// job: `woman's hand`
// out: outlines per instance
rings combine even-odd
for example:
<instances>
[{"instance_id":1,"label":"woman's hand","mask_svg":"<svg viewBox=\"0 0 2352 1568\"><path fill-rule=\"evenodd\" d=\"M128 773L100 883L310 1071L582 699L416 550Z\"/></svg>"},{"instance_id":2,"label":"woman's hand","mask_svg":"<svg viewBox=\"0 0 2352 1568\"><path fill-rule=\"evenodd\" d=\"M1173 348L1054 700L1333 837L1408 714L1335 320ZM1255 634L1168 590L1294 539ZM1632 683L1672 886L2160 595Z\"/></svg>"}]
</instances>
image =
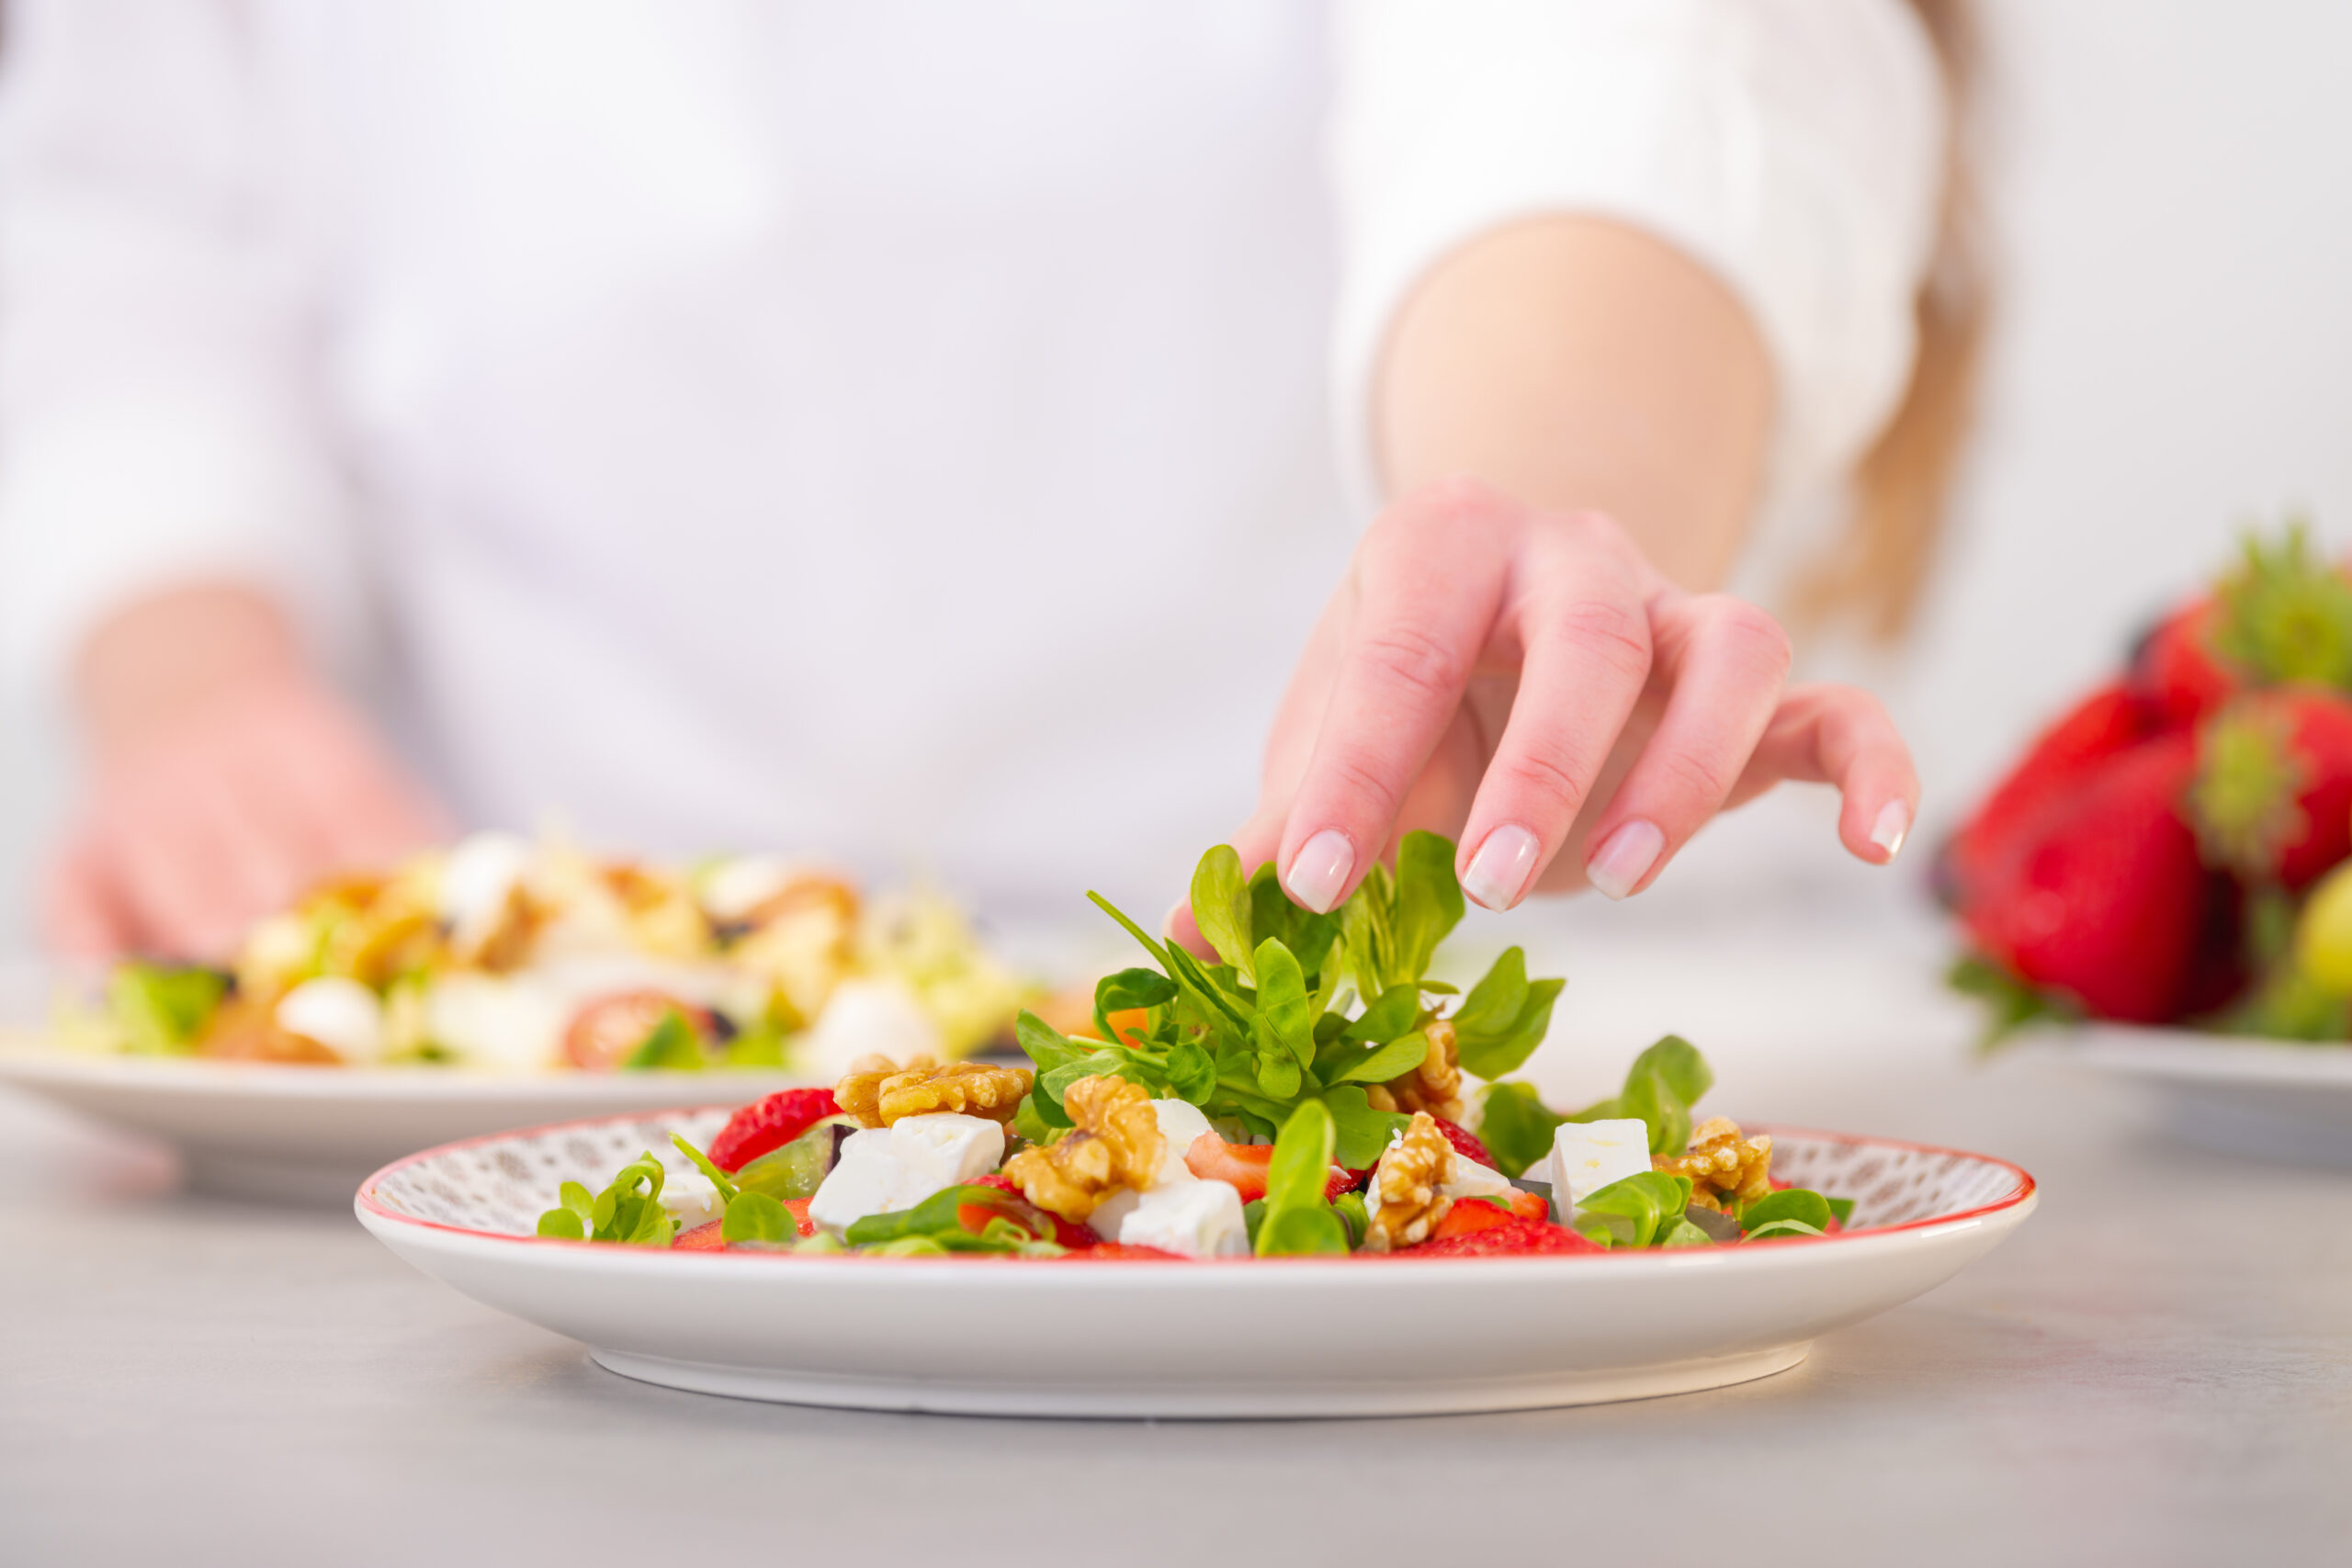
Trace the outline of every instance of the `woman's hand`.
<instances>
[{"instance_id":1,"label":"woman's hand","mask_svg":"<svg viewBox=\"0 0 2352 1568\"><path fill-rule=\"evenodd\" d=\"M1401 831L1421 827L1455 836L1463 887L1481 906L1507 909L1532 891L1591 886L1618 899L1645 888L1708 818L1786 779L1833 784L1844 796L1838 836L1850 853L1874 864L1892 861L1915 818L1919 785L1906 747L1876 699L1851 687L1784 685L1792 654L1786 633L1764 612L1726 595L1685 593L1666 581L1614 522L1598 513L1544 513L1469 480L1430 485L1395 505L1366 533L1290 684L1269 743L1259 809L1236 842L1246 866L1272 858L1293 899L1318 911L1336 908Z\"/></svg>"},{"instance_id":2,"label":"woman's hand","mask_svg":"<svg viewBox=\"0 0 2352 1568\"><path fill-rule=\"evenodd\" d=\"M440 834L440 817L356 712L305 668L276 609L239 589L192 590L124 612L95 638L79 682L94 750L93 786L48 882L45 921L51 945L67 958L96 960L129 952L218 960L230 953L246 927L334 870L381 865Z\"/></svg>"}]
</instances>

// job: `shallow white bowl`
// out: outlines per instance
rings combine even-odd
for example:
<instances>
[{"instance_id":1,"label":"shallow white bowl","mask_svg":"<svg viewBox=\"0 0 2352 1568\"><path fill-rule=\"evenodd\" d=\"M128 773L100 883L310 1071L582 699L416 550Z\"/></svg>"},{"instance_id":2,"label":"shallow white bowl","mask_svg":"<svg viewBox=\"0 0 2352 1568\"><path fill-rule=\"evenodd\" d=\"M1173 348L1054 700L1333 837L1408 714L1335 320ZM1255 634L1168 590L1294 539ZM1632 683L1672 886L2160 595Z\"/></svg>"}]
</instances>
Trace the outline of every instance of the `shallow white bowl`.
<instances>
[{"instance_id":1,"label":"shallow white bowl","mask_svg":"<svg viewBox=\"0 0 2352 1568\"><path fill-rule=\"evenodd\" d=\"M2102 1023L2036 1033L2034 1046L2058 1059L2077 1061L2103 1072L2152 1085L2165 1103L2173 1128L2188 1142L2222 1152L2291 1162L2313 1161L2352 1167L2352 1045L2303 1043L2177 1030Z\"/></svg>"},{"instance_id":2,"label":"shallow white bowl","mask_svg":"<svg viewBox=\"0 0 2352 1568\"><path fill-rule=\"evenodd\" d=\"M71 1055L28 1036L0 1043L0 1080L111 1124L169 1141L182 1156L189 1186L217 1193L273 1201L343 1204L368 1173L409 1150L505 1128L588 1114L641 1112L693 1096L742 1102L800 1081L785 1073L640 1073L492 1076L451 1069L367 1069Z\"/></svg>"},{"instance_id":3,"label":"shallow white bowl","mask_svg":"<svg viewBox=\"0 0 2352 1568\"><path fill-rule=\"evenodd\" d=\"M2034 1180L2018 1167L1981 1156L1840 1134L1775 1129L1776 1175L1857 1201L1856 1224L1876 1228L1838 1237L1668 1252L1514 1258L1075 1262L997 1259L888 1259L669 1251L542 1240L527 1234L564 1179L600 1188L627 1159L650 1149L679 1169L669 1130L704 1143L728 1114L717 1109L579 1122L463 1142L392 1163L361 1186L355 1205L361 1222L402 1258L472 1298L585 1343L606 1369L672 1387L750 1398L878 1409L1069 1416L1248 1417L1398 1415L1565 1405L1692 1391L1760 1378L1801 1362L1815 1337L1894 1307L1947 1280L2012 1231L2036 1204Z\"/></svg>"}]
</instances>

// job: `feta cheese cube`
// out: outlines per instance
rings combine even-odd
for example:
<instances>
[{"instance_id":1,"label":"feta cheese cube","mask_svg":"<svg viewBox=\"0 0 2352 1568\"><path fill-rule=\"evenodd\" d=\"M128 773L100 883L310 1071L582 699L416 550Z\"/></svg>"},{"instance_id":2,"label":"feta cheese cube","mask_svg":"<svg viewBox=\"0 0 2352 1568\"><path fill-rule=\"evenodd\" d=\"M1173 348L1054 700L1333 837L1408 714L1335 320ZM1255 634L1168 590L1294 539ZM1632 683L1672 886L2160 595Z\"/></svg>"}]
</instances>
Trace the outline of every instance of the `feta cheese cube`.
<instances>
[{"instance_id":1,"label":"feta cheese cube","mask_svg":"<svg viewBox=\"0 0 2352 1568\"><path fill-rule=\"evenodd\" d=\"M812 1223L836 1234L866 1215L909 1209L944 1189L967 1182L997 1168L1004 1153L1004 1130L993 1121L944 1112L903 1118L888 1128L860 1130L842 1142L836 1163L812 1198L808 1213Z\"/></svg>"},{"instance_id":2,"label":"feta cheese cube","mask_svg":"<svg viewBox=\"0 0 2352 1568\"><path fill-rule=\"evenodd\" d=\"M1651 1169L1648 1126L1638 1118L1564 1123L1556 1130L1550 1165L1555 1204L1559 1220L1565 1224L1573 1219L1576 1204L1599 1189Z\"/></svg>"},{"instance_id":3,"label":"feta cheese cube","mask_svg":"<svg viewBox=\"0 0 2352 1568\"><path fill-rule=\"evenodd\" d=\"M1121 1227L1125 1218L1138 1207L1143 1195L1136 1190L1122 1189L1112 1193L1097 1205L1088 1217L1088 1224L1102 1240L1119 1240Z\"/></svg>"},{"instance_id":4,"label":"feta cheese cube","mask_svg":"<svg viewBox=\"0 0 2352 1568\"><path fill-rule=\"evenodd\" d=\"M724 1217L724 1205L713 1183L697 1170L682 1173L666 1174L659 1201L677 1224L679 1235Z\"/></svg>"},{"instance_id":5,"label":"feta cheese cube","mask_svg":"<svg viewBox=\"0 0 2352 1568\"><path fill-rule=\"evenodd\" d=\"M1197 1179L1157 1187L1142 1194L1125 1215L1116 1233L1122 1244L1151 1247L1189 1258L1239 1257L1250 1251L1242 1202L1236 1189L1224 1181Z\"/></svg>"}]
</instances>

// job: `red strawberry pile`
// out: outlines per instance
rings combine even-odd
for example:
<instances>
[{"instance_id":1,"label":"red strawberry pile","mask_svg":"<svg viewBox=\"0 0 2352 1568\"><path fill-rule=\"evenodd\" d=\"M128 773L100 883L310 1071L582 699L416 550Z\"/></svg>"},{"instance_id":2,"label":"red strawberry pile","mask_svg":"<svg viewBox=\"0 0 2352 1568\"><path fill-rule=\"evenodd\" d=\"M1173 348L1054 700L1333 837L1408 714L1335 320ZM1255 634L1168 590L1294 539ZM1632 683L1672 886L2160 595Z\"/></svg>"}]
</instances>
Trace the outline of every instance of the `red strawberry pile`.
<instances>
[{"instance_id":1,"label":"red strawberry pile","mask_svg":"<svg viewBox=\"0 0 2352 1568\"><path fill-rule=\"evenodd\" d=\"M2234 1031L2298 1038L2346 1039L2348 1009L2330 978L2347 965L2330 960L2337 917L2331 874L2352 854L2352 583L2344 566L2317 556L2299 524L2273 541L2249 537L2240 560L2202 596L2173 612L2141 642L2120 678L2097 689L2044 731L1945 848L1938 878L1973 947L1952 976L1956 985L1995 1003L1995 1033L2041 1016L2086 1016L2146 1024L2193 1021Z\"/></svg>"}]
</instances>

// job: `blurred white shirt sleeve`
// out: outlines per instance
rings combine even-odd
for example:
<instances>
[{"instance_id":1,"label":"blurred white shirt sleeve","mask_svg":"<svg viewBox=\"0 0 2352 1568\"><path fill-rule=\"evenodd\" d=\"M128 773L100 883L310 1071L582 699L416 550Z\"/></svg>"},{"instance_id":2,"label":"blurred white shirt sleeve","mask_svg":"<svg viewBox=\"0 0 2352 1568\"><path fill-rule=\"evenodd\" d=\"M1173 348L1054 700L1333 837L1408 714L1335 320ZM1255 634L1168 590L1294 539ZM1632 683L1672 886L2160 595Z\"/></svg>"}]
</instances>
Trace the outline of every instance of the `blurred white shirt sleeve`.
<instances>
[{"instance_id":1,"label":"blurred white shirt sleeve","mask_svg":"<svg viewBox=\"0 0 2352 1568\"><path fill-rule=\"evenodd\" d=\"M1447 254L1480 233L1528 217L1572 211L1604 216L1658 234L1709 267L1745 302L1775 361L1780 399L1766 508L1838 483L1895 408L1916 348L1912 301L1934 240L1943 153L1942 89L1929 39L1903 0L1356 0L1340 7L1340 91L1335 146L1345 262L1335 351L1338 425L1350 490L1368 512L1381 501L1370 440L1373 378L1391 321L1419 279Z\"/></svg>"},{"instance_id":2,"label":"blurred white shirt sleeve","mask_svg":"<svg viewBox=\"0 0 2352 1568\"><path fill-rule=\"evenodd\" d=\"M141 592L191 579L245 581L274 590L320 635L343 625L353 588L343 555L338 479L314 423L300 245L279 190L296 151L272 133L267 94L236 8L210 0L22 0L11 5L0 101L0 671L37 686L51 686L96 620Z\"/></svg>"}]
</instances>

